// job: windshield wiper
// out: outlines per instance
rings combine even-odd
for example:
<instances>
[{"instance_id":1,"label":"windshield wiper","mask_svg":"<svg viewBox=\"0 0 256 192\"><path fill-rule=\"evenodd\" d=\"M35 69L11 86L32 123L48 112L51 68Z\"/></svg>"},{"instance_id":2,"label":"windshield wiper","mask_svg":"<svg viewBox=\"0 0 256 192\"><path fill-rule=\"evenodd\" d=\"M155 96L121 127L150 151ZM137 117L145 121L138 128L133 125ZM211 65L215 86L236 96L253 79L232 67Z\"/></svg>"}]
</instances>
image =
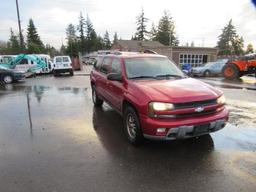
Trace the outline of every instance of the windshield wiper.
<instances>
[{"instance_id":1,"label":"windshield wiper","mask_svg":"<svg viewBox=\"0 0 256 192\"><path fill-rule=\"evenodd\" d=\"M154 76L134 76L136 77L131 77L128 79L140 79L147 78L156 79L156 77Z\"/></svg>"},{"instance_id":2,"label":"windshield wiper","mask_svg":"<svg viewBox=\"0 0 256 192\"><path fill-rule=\"evenodd\" d=\"M161 78L162 77L167 78L171 77L180 78L184 78L184 77L180 75L169 74L166 74L162 75L157 75L156 78Z\"/></svg>"}]
</instances>

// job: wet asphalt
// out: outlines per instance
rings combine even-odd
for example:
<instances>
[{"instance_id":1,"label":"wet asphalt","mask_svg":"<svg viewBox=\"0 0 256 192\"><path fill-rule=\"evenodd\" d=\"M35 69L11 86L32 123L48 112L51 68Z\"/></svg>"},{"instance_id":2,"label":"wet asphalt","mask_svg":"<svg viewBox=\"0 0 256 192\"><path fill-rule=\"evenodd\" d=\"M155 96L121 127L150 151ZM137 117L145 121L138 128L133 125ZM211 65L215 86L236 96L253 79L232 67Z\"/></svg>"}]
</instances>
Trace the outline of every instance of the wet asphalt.
<instances>
[{"instance_id":1,"label":"wet asphalt","mask_svg":"<svg viewBox=\"0 0 256 192\"><path fill-rule=\"evenodd\" d=\"M141 147L133 147L126 140L121 117L112 109L108 105L104 104L103 108L95 108L92 103L89 76L81 76L55 78L51 76L44 76L28 79L24 82L6 86L0 85L0 192L73 192L108 191L112 192L129 191L139 192L176 191L216 191L220 192L237 191L256 192L256 91L250 89L233 87L224 87L217 84L224 92L227 98L227 106L230 110L230 121L223 130L203 137L177 141L165 142L146 141Z\"/></svg>"}]
</instances>

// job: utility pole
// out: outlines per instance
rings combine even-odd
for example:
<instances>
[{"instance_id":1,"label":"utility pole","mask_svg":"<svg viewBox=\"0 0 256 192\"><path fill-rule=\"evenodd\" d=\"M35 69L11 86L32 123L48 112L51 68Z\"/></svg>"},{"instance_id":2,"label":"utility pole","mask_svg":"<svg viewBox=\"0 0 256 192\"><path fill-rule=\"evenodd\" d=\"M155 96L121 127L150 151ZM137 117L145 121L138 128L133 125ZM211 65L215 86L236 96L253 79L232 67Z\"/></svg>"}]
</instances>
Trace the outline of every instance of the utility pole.
<instances>
[{"instance_id":1,"label":"utility pole","mask_svg":"<svg viewBox=\"0 0 256 192\"><path fill-rule=\"evenodd\" d=\"M20 38L20 43L21 51L23 52L24 45L22 32L21 29L20 19L19 8L18 0L16 0L17 15L18 19L19 34Z\"/></svg>"}]
</instances>

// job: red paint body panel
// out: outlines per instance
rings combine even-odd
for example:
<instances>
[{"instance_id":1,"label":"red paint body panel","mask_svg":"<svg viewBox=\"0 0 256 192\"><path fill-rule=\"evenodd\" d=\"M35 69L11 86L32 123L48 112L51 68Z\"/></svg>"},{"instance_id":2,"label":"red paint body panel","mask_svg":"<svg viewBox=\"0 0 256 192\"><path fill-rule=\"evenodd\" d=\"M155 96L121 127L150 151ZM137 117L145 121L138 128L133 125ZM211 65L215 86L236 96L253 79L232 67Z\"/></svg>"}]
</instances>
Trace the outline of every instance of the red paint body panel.
<instances>
[{"instance_id":1,"label":"red paint body panel","mask_svg":"<svg viewBox=\"0 0 256 192\"><path fill-rule=\"evenodd\" d=\"M111 81L107 79L107 75L100 72L100 70L93 70L91 73L91 83L96 86L97 94L106 101L119 112L122 114L124 100L129 103L136 109L139 116L142 130L144 134L155 136L156 134L156 129L164 127L168 130L174 127L205 124L214 121L222 119L226 121L228 120L228 112L225 106L217 104L218 103L204 107L204 112L211 111L214 113L197 116L186 116L179 118L153 118L149 116L149 102L163 102L176 104L212 100L219 98L223 93L219 90L209 85L195 79L191 78L175 79L175 78L167 80L166 79L160 80L151 79L143 80L131 80L127 79L124 60L126 56L118 55L108 55L107 57L111 57L120 61L122 72L122 82L116 81ZM155 114L162 115L174 115L191 114L195 113L195 108L176 109L171 111L159 111ZM145 55L138 54L133 57L164 57L157 55Z\"/></svg>"}]
</instances>

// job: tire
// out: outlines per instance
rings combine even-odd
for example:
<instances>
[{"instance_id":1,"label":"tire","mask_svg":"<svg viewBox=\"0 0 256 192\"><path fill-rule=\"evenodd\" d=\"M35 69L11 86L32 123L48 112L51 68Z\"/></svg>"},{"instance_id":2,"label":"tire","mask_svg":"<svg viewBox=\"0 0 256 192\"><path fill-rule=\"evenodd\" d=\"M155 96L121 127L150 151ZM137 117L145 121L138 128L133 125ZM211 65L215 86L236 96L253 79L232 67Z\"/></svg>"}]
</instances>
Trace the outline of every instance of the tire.
<instances>
[{"instance_id":1,"label":"tire","mask_svg":"<svg viewBox=\"0 0 256 192\"><path fill-rule=\"evenodd\" d=\"M140 145L143 141L143 136L140 124L140 121L138 116L136 112L133 107L128 106L128 107L125 108L123 116L123 120L126 134L128 140L132 145L136 146Z\"/></svg>"},{"instance_id":2,"label":"tire","mask_svg":"<svg viewBox=\"0 0 256 192\"><path fill-rule=\"evenodd\" d=\"M203 74L204 77L209 77L211 74L209 70L206 70Z\"/></svg>"},{"instance_id":3,"label":"tire","mask_svg":"<svg viewBox=\"0 0 256 192\"><path fill-rule=\"evenodd\" d=\"M73 70L70 70L70 76L73 76L74 74Z\"/></svg>"},{"instance_id":4,"label":"tire","mask_svg":"<svg viewBox=\"0 0 256 192\"><path fill-rule=\"evenodd\" d=\"M223 68L222 72L223 76L227 79L238 79L240 76L240 72L238 68L235 64L226 64Z\"/></svg>"},{"instance_id":5,"label":"tire","mask_svg":"<svg viewBox=\"0 0 256 192\"><path fill-rule=\"evenodd\" d=\"M57 77L58 75L58 74L54 69L53 72L54 77Z\"/></svg>"},{"instance_id":6,"label":"tire","mask_svg":"<svg viewBox=\"0 0 256 192\"><path fill-rule=\"evenodd\" d=\"M13 79L12 75L6 74L8 75L4 75L2 79L4 80L2 81L6 84L10 84L13 83L14 80Z\"/></svg>"},{"instance_id":7,"label":"tire","mask_svg":"<svg viewBox=\"0 0 256 192\"><path fill-rule=\"evenodd\" d=\"M94 105L94 106L99 107L103 105L103 100L99 98L96 92L95 86L92 86L92 98Z\"/></svg>"}]
</instances>

